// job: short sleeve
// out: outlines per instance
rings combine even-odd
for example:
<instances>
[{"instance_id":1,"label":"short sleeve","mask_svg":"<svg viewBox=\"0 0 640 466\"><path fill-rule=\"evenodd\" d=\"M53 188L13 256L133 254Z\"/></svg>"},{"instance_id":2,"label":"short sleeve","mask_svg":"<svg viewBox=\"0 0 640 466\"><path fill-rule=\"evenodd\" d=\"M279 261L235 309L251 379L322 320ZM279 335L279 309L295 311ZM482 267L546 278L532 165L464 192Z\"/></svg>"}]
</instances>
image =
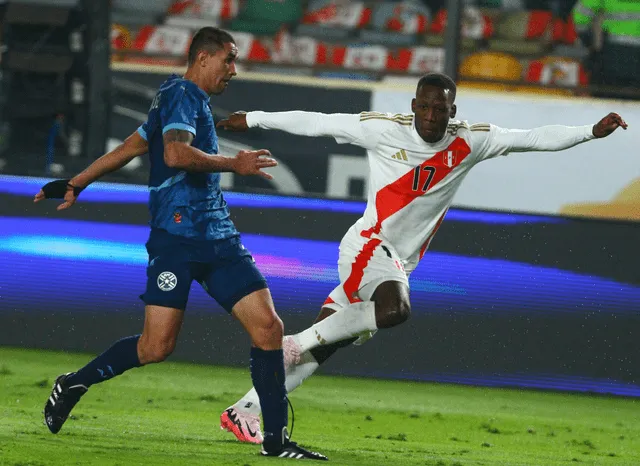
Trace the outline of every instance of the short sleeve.
<instances>
[{"instance_id":1,"label":"short sleeve","mask_svg":"<svg viewBox=\"0 0 640 466\"><path fill-rule=\"evenodd\" d=\"M145 121L143 124L138 127L137 131L140 136L145 140L148 141L148 121Z\"/></svg>"},{"instance_id":2,"label":"short sleeve","mask_svg":"<svg viewBox=\"0 0 640 466\"><path fill-rule=\"evenodd\" d=\"M188 92L184 86L180 86L169 94L161 103L160 116L162 130L162 134L173 129L188 131L196 136L196 120L198 113L198 109L201 102L192 93Z\"/></svg>"}]
</instances>

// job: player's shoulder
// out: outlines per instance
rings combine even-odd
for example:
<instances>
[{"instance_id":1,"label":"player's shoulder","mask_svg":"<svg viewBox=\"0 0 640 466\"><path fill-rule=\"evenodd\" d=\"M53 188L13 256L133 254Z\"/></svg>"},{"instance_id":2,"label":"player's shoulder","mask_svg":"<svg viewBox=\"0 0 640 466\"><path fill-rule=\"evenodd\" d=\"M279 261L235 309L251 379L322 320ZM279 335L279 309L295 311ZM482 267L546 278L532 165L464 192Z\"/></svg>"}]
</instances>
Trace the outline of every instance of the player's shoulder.
<instances>
[{"instance_id":1,"label":"player's shoulder","mask_svg":"<svg viewBox=\"0 0 640 466\"><path fill-rule=\"evenodd\" d=\"M186 96L190 98L190 100L202 100L202 91L200 91L196 84L178 75L172 75L167 80L162 83L159 90L163 95L167 96L167 100L179 100Z\"/></svg>"},{"instance_id":2,"label":"player's shoulder","mask_svg":"<svg viewBox=\"0 0 640 466\"><path fill-rule=\"evenodd\" d=\"M478 133L489 132L491 129L491 125L487 123L470 123L466 121L451 119L448 124L447 128L447 132L453 136L470 135L473 133Z\"/></svg>"},{"instance_id":3,"label":"player's shoulder","mask_svg":"<svg viewBox=\"0 0 640 466\"><path fill-rule=\"evenodd\" d=\"M379 125L387 126L406 127L411 127L413 123L413 114L401 114L385 113L368 111L359 113L359 122L367 122Z\"/></svg>"}]
</instances>

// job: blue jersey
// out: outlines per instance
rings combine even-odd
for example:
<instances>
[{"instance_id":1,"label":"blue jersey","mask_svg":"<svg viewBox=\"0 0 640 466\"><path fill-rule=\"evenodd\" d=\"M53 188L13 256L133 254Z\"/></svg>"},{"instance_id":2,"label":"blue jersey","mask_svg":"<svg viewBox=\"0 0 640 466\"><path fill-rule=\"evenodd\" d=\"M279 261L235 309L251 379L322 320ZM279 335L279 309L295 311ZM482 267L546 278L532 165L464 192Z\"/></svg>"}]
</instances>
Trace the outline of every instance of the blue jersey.
<instances>
[{"instance_id":1,"label":"blue jersey","mask_svg":"<svg viewBox=\"0 0 640 466\"><path fill-rule=\"evenodd\" d=\"M138 130L139 134L148 141L150 161L149 196L150 224L153 229L165 230L171 234L196 240L215 240L228 238L239 234L229 217L229 210L220 190L220 173L191 173L167 166L164 161L163 133L172 129L189 131L194 135L193 146L209 154L218 154L218 141L212 114L209 104L209 96L194 83L174 75L162 84L151 105L147 120Z\"/></svg>"}]
</instances>

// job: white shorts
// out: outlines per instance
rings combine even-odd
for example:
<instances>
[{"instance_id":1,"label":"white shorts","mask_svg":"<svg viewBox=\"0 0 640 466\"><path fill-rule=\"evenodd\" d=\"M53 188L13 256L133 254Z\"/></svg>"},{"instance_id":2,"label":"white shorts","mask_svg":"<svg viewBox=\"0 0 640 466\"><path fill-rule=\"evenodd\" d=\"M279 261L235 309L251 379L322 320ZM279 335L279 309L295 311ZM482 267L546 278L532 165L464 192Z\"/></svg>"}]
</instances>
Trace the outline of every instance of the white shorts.
<instances>
[{"instance_id":1,"label":"white shorts","mask_svg":"<svg viewBox=\"0 0 640 466\"><path fill-rule=\"evenodd\" d=\"M338 311L352 303L369 301L378 286L387 281L397 281L409 285L408 278L399 256L393 247L383 239L374 234L370 239L362 236L352 227L341 241L338 264L340 283L330 294L323 306Z\"/></svg>"}]
</instances>

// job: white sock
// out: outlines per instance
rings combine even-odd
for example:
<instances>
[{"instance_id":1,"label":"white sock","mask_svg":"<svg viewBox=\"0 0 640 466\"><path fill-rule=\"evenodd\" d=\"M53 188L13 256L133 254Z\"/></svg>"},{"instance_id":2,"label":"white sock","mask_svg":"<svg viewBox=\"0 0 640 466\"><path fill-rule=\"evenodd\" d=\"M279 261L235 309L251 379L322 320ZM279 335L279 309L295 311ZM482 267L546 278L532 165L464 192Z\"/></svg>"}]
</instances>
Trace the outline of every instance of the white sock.
<instances>
[{"instance_id":1,"label":"white sock","mask_svg":"<svg viewBox=\"0 0 640 466\"><path fill-rule=\"evenodd\" d=\"M308 352L301 355L300 364L289 367L286 371L285 385L288 393L290 393L302 384L304 380L313 374L319 365L311 353ZM259 399L255 388L253 388L233 406L236 408L254 415L260 415L261 409Z\"/></svg>"},{"instance_id":2,"label":"white sock","mask_svg":"<svg viewBox=\"0 0 640 466\"><path fill-rule=\"evenodd\" d=\"M352 304L331 315L323 320L313 325L309 328L293 336L300 347L302 353L306 352L321 345L326 345L334 343L358 336L367 331L371 332L377 330L375 314L375 303L371 301L365 301Z\"/></svg>"}]
</instances>

